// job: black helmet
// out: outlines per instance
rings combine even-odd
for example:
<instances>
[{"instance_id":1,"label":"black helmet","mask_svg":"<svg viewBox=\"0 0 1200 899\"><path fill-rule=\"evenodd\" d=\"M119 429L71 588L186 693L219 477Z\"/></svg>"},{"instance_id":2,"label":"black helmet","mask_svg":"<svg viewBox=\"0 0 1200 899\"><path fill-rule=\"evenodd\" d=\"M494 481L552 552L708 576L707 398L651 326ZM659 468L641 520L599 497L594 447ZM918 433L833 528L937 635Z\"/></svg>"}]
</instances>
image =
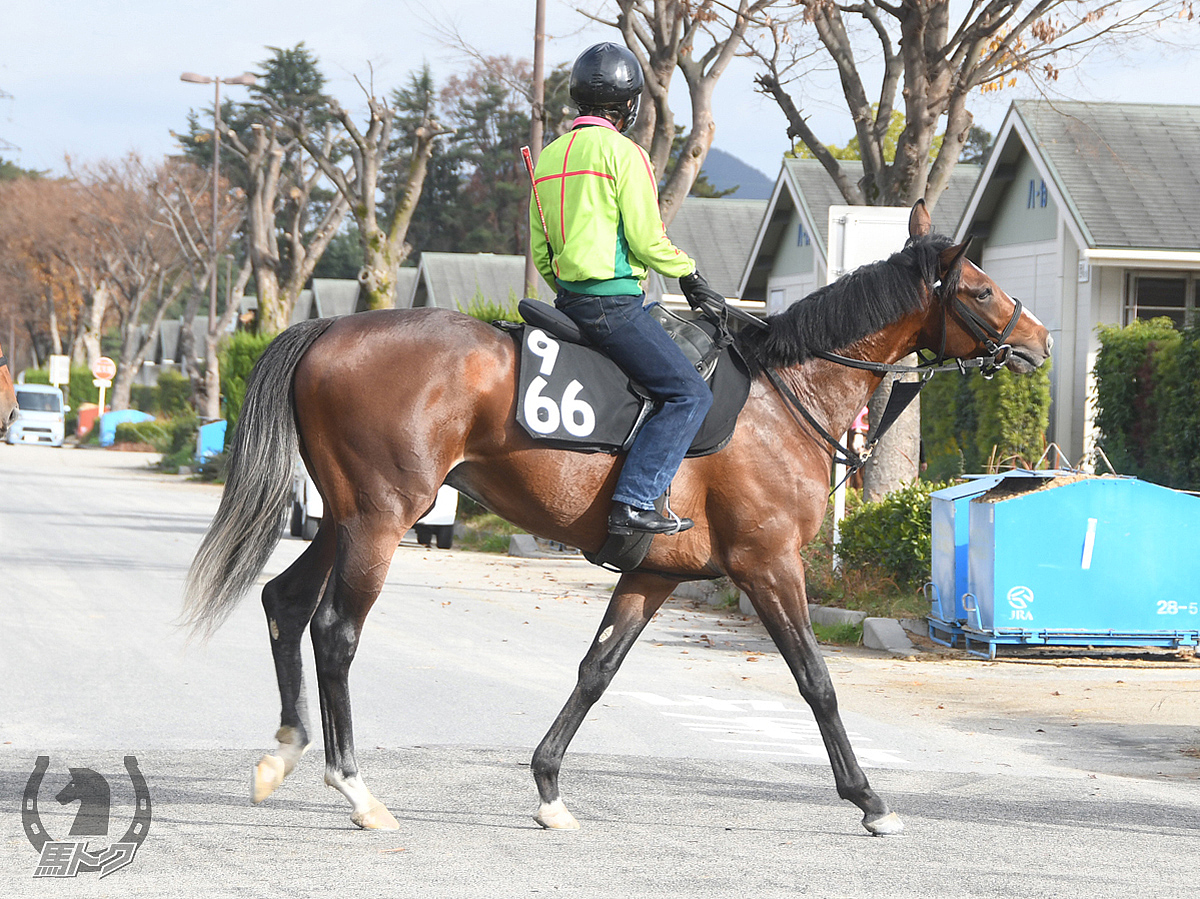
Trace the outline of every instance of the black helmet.
<instances>
[{"instance_id":1,"label":"black helmet","mask_svg":"<svg viewBox=\"0 0 1200 899\"><path fill-rule=\"evenodd\" d=\"M636 58L629 49L616 43L606 42L591 46L578 57L572 68L570 83L570 96L581 109L610 109L625 114L625 123L622 131L627 131L636 121L644 80L641 68Z\"/></svg>"}]
</instances>

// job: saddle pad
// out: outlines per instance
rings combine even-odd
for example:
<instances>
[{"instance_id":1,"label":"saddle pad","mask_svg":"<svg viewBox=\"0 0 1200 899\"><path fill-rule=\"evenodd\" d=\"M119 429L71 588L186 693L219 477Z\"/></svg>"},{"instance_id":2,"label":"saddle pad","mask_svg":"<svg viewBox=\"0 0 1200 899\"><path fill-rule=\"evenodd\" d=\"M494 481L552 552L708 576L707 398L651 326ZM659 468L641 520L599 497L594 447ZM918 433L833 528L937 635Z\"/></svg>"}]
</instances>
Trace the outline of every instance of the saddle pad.
<instances>
[{"instance_id":1,"label":"saddle pad","mask_svg":"<svg viewBox=\"0 0 1200 899\"><path fill-rule=\"evenodd\" d=\"M526 325L512 332L521 345L516 420L532 438L575 451L616 453L627 449L634 435L657 406L606 356L594 348L561 340L540 328ZM714 453L727 443L749 391L750 380L746 367L732 347L724 349L710 383L714 393L714 403L687 455L696 456Z\"/></svg>"}]
</instances>

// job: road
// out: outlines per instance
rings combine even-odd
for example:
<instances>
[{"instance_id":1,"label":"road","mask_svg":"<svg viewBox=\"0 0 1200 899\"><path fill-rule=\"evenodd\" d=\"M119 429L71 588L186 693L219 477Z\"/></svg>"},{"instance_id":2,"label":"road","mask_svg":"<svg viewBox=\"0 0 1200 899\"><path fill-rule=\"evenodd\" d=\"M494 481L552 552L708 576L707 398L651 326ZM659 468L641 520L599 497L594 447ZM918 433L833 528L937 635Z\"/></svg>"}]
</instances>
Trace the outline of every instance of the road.
<instances>
[{"instance_id":1,"label":"road","mask_svg":"<svg viewBox=\"0 0 1200 899\"><path fill-rule=\"evenodd\" d=\"M396 896L898 896L1058 896L1083 886L1095 897L1194 893L1194 860L1200 847L1200 693L1195 662L1165 657L1085 663L1039 659L986 662L947 653L900 661L865 650L826 648L847 727L874 784L905 820L905 835L868 839L852 806L838 799L813 721L757 621L675 599L661 612L575 740L564 767L564 795L584 829L572 834L542 832L530 819L537 800L527 766L531 751L565 699L615 577L580 560L520 560L402 544L368 624L351 680L362 775L402 824L398 833L357 832L340 795L323 787L319 745L275 796L258 808L247 803L249 769L271 741L279 710L265 626L256 595L247 598L208 645L190 644L175 625L184 573L219 498L219 489L150 471L144 454L0 446L0 556L4 561L4 627L0 629L0 892L4 895L301 895L377 891ZM21 796L39 755L51 760L39 797L41 817L53 839L64 840L78 806L53 801L77 766L101 772L112 788L112 842L131 819L134 795L121 759L135 754L153 800L152 829L131 865L104 878L82 872L68 885L32 876L38 857L22 830ZM285 537L270 560L265 578L285 568L304 545Z\"/></svg>"}]
</instances>

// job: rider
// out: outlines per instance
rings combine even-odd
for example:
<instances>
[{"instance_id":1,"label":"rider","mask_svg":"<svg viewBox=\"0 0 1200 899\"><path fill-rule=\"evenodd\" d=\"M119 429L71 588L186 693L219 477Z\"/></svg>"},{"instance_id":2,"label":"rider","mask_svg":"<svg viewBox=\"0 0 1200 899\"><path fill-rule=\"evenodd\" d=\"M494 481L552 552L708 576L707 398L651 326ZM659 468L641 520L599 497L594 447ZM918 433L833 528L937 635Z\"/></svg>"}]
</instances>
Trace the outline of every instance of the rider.
<instances>
[{"instance_id":1,"label":"rider","mask_svg":"<svg viewBox=\"0 0 1200 899\"><path fill-rule=\"evenodd\" d=\"M691 519L663 516L654 509L655 500L666 490L713 402L707 384L660 325L643 309L643 287L648 267L679 280L685 296L693 306L724 302L696 271L696 263L668 239L658 210L656 180L646 151L624 135L636 121L643 82L641 67L627 47L605 42L586 49L573 64L569 92L580 112L569 131L542 150L534 176L534 195L530 203L531 239L538 270L557 293L555 305L577 323L585 337L662 405L646 423L630 448L616 485L608 523L610 533L674 534L693 526Z\"/></svg>"}]
</instances>

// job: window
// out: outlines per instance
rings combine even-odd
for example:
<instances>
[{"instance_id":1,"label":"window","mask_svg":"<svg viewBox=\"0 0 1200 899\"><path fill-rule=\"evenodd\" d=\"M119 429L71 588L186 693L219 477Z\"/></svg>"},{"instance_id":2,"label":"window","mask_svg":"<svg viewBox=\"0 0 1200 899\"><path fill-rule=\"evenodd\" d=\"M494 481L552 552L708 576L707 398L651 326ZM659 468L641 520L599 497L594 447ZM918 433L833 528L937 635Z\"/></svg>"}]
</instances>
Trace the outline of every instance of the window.
<instances>
[{"instance_id":1,"label":"window","mask_svg":"<svg viewBox=\"0 0 1200 899\"><path fill-rule=\"evenodd\" d=\"M1195 274L1170 272L1135 272L1129 272L1126 296L1125 324L1138 319L1148 319L1165 316L1171 318L1179 329L1194 321L1196 305L1197 279Z\"/></svg>"}]
</instances>

